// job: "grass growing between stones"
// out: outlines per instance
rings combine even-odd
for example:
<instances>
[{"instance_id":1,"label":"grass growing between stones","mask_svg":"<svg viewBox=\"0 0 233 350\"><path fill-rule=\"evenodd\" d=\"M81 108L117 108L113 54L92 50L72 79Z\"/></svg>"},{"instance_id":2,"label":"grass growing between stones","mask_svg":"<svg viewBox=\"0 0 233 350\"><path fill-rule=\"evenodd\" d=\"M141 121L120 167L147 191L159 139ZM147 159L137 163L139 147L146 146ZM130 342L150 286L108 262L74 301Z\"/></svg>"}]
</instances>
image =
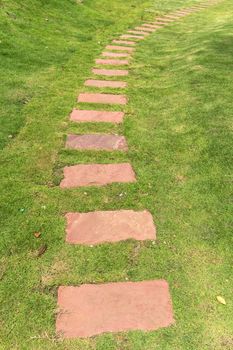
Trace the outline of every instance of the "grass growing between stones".
<instances>
[{"instance_id":1,"label":"grass growing between stones","mask_svg":"<svg viewBox=\"0 0 233 350\"><path fill-rule=\"evenodd\" d=\"M83 86L84 79L93 77L90 72L95 60L112 38L143 20L195 2L191 1L118 1L113 3L103 0L78 3L72 1L52 3L31 1L20 2L2 1L0 10L3 20L1 50L4 64L1 65L3 84L1 93L3 116L1 127L1 188L0 333L0 349L165 350L230 350L233 344L232 297L232 240L230 234L231 215L231 160L232 138L231 134L232 94L232 3L228 1L181 20L157 32L139 44L131 64L127 90L122 90L129 98L129 103L124 109L127 113L123 126L69 123L67 117L75 102L77 92L97 91ZM88 340L63 341L55 337L56 293L58 286L131 280L136 281L161 278L169 281L176 321L173 327L149 333L137 332L104 335ZM93 247L70 246L64 243L64 213L71 211L112 210L112 209L150 209L157 226L157 241L143 243L130 241ZM100 188L88 188L61 190L58 186L63 165L83 163L104 163L130 161L137 175L137 184L116 184ZM126 154L118 152L84 152L63 150L65 135L70 132L109 132L125 134L130 151ZM47 244L47 251L39 258L35 257L42 244ZM220 305L216 299L217 295L224 296L227 305ZM41 232L40 238L33 237L35 232Z\"/></svg>"}]
</instances>

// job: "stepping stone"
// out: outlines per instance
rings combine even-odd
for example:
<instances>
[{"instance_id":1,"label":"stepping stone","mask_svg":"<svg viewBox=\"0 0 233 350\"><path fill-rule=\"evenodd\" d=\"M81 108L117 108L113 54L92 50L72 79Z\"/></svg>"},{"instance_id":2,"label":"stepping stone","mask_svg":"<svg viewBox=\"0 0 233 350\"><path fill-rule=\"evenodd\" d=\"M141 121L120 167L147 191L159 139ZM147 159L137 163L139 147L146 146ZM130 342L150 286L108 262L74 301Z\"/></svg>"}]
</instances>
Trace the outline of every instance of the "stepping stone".
<instances>
[{"instance_id":1,"label":"stepping stone","mask_svg":"<svg viewBox=\"0 0 233 350\"><path fill-rule=\"evenodd\" d=\"M156 20L155 22L152 22L156 25L160 25L162 27L166 25L168 25L168 23L162 22L160 22Z\"/></svg>"},{"instance_id":2,"label":"stepping stone","mask_svg":"<svg viewBox=\"0 0 233 350\"><path fill-rule=\"evenodd\" d=\"M126 70L119 70L103 69L98 69L94 68L93 70L92 68L92 72L97 75L110 76L127 76L129 72Z\"/></svg>"},{"instance_id":3,"label":"stepping stone","mask_svg":"<svg viewBox=\"0 0 233 350\"><path fill-rule=\"evenodd\" d=\"M144 26L149 28L158 29L163 28L161 26L150 24L144 23L146 24L142 24L143 28Z\"/></svg>"},{"instance_id":4,"label":"stepping stone","mask_svg":"<svg viewBox=\"0 0 233 350\"><path fill-rule=\"evenodd\" d=\"M101 54L105 57L111 57L118 58L129 57L131 56L127 53L122 53L108 52L104 52Z\"/></svg>"},{"instance_id":5,"label":"stepping stone","mask_svg":"<svg viewBox=\"0 0 233 350\"><path fill-rule=\"evenodd\" d=\"M147 211L120 210L118 211L98 211L86 213L70 213L66 214L67 223L66 234L66 242L73 244L82 244L86 245L99 244L106 242L116 242L131 239L142 241L147 240L156 240L156 230L153 221L152 215Z\"/></svg>"},{"instance_id":6,"label":"stepping stone","mask_svg":"<svg viewBox=\"0 0 233 350\"><path fill-rule=\"evenodd\" d=\"M118 81L113 81L95 80L87 80L84 85L87 86L97 87L101 88L102 87L119 88L124 88L128 85L127 84L126 82Z\"/></svg>"},{"instance_id":7,"label":"stepping stone","mask_svg":"<svg viewBox=\"0 0 233 350\"><path fill-rule=\"evenodd\" d=\"M118 124L123 122L124 113L122 112L101 111L89 110L80 110L74 109L71 114L70 116L70 120L72 121L79 122L102 122L113 123Z\"/></svg>"},{"instance_id":8,"label":"stepping stone","mask_svg":"<svg viewBox=\"0 0 233 350\"><path fill-rule=\"evenodd\" d=\"M78 101L79 103L83 102L84 103L92 103L111 104L116 104L125 105L127 102L127 98L123 95L104 94L98 93L81 93L80 95L79 93Z\"/></svg>"},{"instance_id":9,"label":"stepping stone","mask_svg":"<svg viewBox=\"0 0 233 350\"><path fill-rule=\"evenodd\" d=\"M121 35L121 38L124 39L133 39L131 38L136 39L143 39L143 37L129 34L128 34Z\"/></svg>"},{"instance_id":10,"label":"stepping stone","mask_svg":"<svg viewBox=\"0 0 233 350\"><path fill-rule=\"evenodd\" d=\"M96 64L113 65L127 65L129 64L128 60L124 60L110 59L97 59L95 60Z\"/></svg>"},{"instance_id":11,"label":"stepping stone","mask_svg":"<svg viewBox=\"0 0 233 350\"><path fill-rule=\"evenodd\" d=\"M70 134L67 138L66 144L66 148L84 150L108 150L112 151L115 150L119 150L126 151L127 149L127 144L124 136L101 134L90 134L78 135Z\"/></svg>"},{"instance_id":12,"label":"stepping stone","mask_svg":"<svg viewBox=\"0 0 233 350\"><path fill-rule=\"evenodd\" d=\"M124 51L133 52L134 50L134 48L127 47L123 46L109 45L105 47L107 48L105 49L111 50Z\"/></svg>"},{"instance_id":13,"label":"stepping stone","mask_svg":"<svg viewBox=\"0 0 233 350\"><path fill-rule=\"evenodd\" d=\"M169 326L174 323L171 301L168 284L165 280L155 280L154 281L132 282L120 282L100 284L85 284L78 287L68 286L60 286L58 290L58 306L60 311L57 316L56 325L56 333L66 338L85 338L108 332L124 332L134 330L150 331Z\"/></svg>"},{"instance_id":14,"label":"stepping stone","mask_svg":"<svg viewBox=\"0 0 233 350\"><path fill-rule=\"evenodd\" d=\"M118 44L133 45L137 44L136 43L132 41L117 40L113 40L112 42Z\"/></svg>"},{"instance_id":15,"label":"stepping stone","mask_svg":"<svg viewBox=\"0 0 233 350\"><path fill-rule=\"evenodd\" d=\"M133 30L129 30L128 33L130 33L138 35L144 35L145 36L150 34L145 32Z\"/></svg>"},{"instance_id":16,"label":"stepping stone","mask_svg":"<svg viewBox=\"0 0 233 350\"><path fill-rule=\"evenodd\" d=\"M156 20L157 22L157 20L162 21L169 22L173 22L173 20L171 19L166 18L162 17L157 17Z\"/></svg>"},{"instance_id":17,"label":"stepping stone","mask_svg":"<svg viewBox=\"0 0 233 350\"><path fill-rule=\"evenodd\" d=\"M164 17L176 20L177 18L178 20L178 17L174 15L164 15Z\"/></svg>"},{"instance_id":18,"label":"stepping stone","mask_svg":"<svg viewBox=\"0 0 233 350\"><path fill-rule=\"evenodd\" d=\"M157 30L155 28L143 27L137 27L134 29L141 30L151 32L153 32Z\"/></svg>"},{"instance_id":19,"label":"stepping stone","mask_svg":"<svg viewBox=\"0 0 233 350\"><path fill-rule=\"evenodd\" d=\"M107 184L116 183L130 183L136 181L135 174L130 164L126 163L119 164L85 164L70 166L64 168L64 179L61 181L60 186L62 188L69 188L87 186L102 186Z\"/></svg>"}]
</instances>

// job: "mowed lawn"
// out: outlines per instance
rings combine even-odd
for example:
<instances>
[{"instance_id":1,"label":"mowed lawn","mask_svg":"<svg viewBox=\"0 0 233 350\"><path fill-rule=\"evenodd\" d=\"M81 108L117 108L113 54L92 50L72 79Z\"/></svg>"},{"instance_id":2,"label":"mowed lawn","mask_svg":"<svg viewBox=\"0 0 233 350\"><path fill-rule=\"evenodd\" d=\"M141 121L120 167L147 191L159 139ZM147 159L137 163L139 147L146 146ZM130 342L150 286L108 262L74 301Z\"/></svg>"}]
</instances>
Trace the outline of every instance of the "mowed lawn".
<instances>
[{"instance_id":1,"label":"mowed lawn","mask_svg":"<svg viewBox=\"0 0 233 350\"><path fill-rule=\"evenodd\" d=\"M122 91L129 97L124 125L116 126L104 124L76 124L69 122L69 112L77 106L76 97L79 92L92 91L97 89L83 87L84 80L92 76L91 69L105 46L129 28L175 9L188 6L199 1L167 0L144 1L134 0L39 1L33 0L18 1L4 0L0 2L0 68L1 76L0 99L1 103L0 140L0 325L0 349L41 349L116 350L229 350L233 348L232 203L232 178L233 42L232 1L228 0L180 20L154 33L138 45L129 68L128 88ZM55 336L57 286L118 281L139 281L165 278L169 283L176 323L172 327L146 333L140 331L115 334L107 334L85 340L62 340ZM154 243L129 241L92 247L72 246L65 243L65 225L64 214L69 211L113 210L112 209L150 210L157 227L157 239ZM62 190L58 186L62 176L62 168L66 165L89 163L115 163L130 161L137 175L136 184L117 184L96 188L92 187ZM126 135L129 147L129 153L111 152L69 151L64 149L66 133L106 132ZM38 258L38 250L44 245L48 246L46 252ZM219 304L216 296L223 296L227 305Z\"/></svg>"}]
</instances>

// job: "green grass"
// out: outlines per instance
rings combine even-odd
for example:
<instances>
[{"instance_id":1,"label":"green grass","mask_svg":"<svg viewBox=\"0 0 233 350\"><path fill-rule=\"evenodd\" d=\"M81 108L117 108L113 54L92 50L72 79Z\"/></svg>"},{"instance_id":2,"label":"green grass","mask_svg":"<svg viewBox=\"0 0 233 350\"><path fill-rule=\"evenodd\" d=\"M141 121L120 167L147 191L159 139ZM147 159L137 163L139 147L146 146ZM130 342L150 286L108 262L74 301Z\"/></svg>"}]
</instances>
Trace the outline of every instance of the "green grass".
<instances>
[{"instance_id":1,"label":"green grass","mask_svg":"<svg viewBox=\"0 0 233 350\"><path fill-rule=\"evenodd\" d=\"M233 347L232 292L232 238L231 234L232 200L230 196L232 191L232 53L232 2L228 0L158 31L139 44L130 67L126 94L129 98L124 124L120 126L70 123L68 117L79 92L96 90L82 87L84 80L90 76L94 60L111 40L131 27L155 16L191 4L196 1L159 0L153 1L94 0L81 3L74 1L9 1L0 1L1 106L2 118L1 124L0 217L1 236L0 243L0 349L155 350L229 350ZM103 335L86 340L63 341L55 337L56 297L57 286L130 280L136 281L164 278L169 282L176 321L174 326L149 333L135 332ZM71 211L112 210L112 209L149 209L153 215L158 229L156 244L130 241L93 247L69 246L64 243L64 212ZM96 162L104 163L130 161L135 169L138 181L134 184L116 184L100 188L87 188L61 190L58 186L63 165ZM111 132L125 134L129 145L129 153L81 152L64 150L65 135L71 131L76 133L93 132ZM35 257L40 245L47 243L48 249L40 259ZM218 294L226 298L226 307L215 300ZM34 232L42 232L39 240L34 237Z\"/></svg>"}]
</instances>

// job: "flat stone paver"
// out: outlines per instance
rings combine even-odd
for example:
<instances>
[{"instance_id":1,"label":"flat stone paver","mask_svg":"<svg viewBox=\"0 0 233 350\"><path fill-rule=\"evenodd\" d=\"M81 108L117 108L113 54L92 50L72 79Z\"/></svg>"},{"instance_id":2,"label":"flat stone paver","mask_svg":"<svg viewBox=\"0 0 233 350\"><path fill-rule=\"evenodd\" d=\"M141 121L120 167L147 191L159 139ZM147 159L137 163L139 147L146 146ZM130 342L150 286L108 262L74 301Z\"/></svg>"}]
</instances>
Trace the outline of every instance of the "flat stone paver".
<instances>
[{"instance_id":1,"label":"flat stone paver","mask_svg":"<svg viewBox=\"0 0 233 350\"><path fill-rule=\"evenodd\" d=\"M141 25L149 28L159 29L163 27L156 25L152 24L148 24L146 23Z\"/></svg>"},{"instance_id":2,"label":"flat stone paver","mask_svg":"<svg viewBox=\"0 0 233 350\"><path fill-rule=\"evenodd\" d=\"M132 167L129 163L121 163L117 164L83 164L71 166L64 167L64 179L60 182L60 187L64 188L68 188L86 186L102 186L107 184L116 183L126 183L135 182L136 180L135 174Z\"/></svg>"},{"instance_id":3,"label":"flat stone paver","mask_svg":"<svg viewBox=\"0 0 233 350\"><path fill-rule=\"evenodd\" d=\"M127 84L126 82L118 81L114 81L96 80L90 80L92 79L85 81L85 86L99 87L99 88L103 87L118 88L124 88L128 85Z\"/></svg>"},{"instance_id":4,"label":"flat stone paver","mask_svg":"<svg viewBox=\"0 0 233 350\"><path fill-rule=\"evenodd\" d=\"M124 53L108 52L104 52L103 51L102 56L107 57L122 58L126 58L130 57L129 53Z\"/></svg>"},{"instance_id":5,"label":"flat stone paver","mask_svg":"<svg viewBox=\"0 0 233 350\"><path fill-rule=\"evenodd\" d=\"M68 286L61 286L58 290L58 305L60 312L57 317L56 324L56 333L66 338L85 338L108 332L120 332L134 330L152 331L163 327L167 327L174 323L171 301L168 284L165 280L155 280L154 281L132 282L121 282L101 284L85 284L78 287Z\"/></svg>"},{"instance_id":6,"label":"flat stone paver","mask_svg":"<svg viewBox=\"0 0 233 350\"><path fill-rule=\"evenodd\" d=\"M100 122L113 123L118 124L123 122L124 114L124 112L101 111L91 110L80 110L74 109L71 114L70 116L70 120L72 121L79 122Z\"/></svg>"},{"instance_id":7,"label":"flat stone paver","mask_svg":"<svg viewBox=\"0 0 233 350\"><path fill-rule=\"evenodd\" d=\"M67 223L66 234L66 242L73 244L86 244L84 245L100 244L106 242L116 242L129 239L133 239L141 241L146 240L156 240L156 230L153 221L152 215L147 211L120 210L118 211L98 211L86 213L70 213L66 214Z\"/></svg>"},{"instance_id":8,"label":"flat stone paver","mask_svg":"<svg viewBox=\"0 0 233 350\"><path fill-rule=\"evenodd\" d=\"M81 93L80 95L79 93L78 101L79 103L83 102L84 103L92 103L111 104L116 104L125 105L127 102L127 98L123 95L106 94L96 93Z\"/></svg>"},{"instance_id":9,"label":"flat stone paver","mask_svg":"<svg viewBox=\"0 0 233 350\"><path fill-rule=\"evenodd\" d=\"M110 59L97 59L95 60L96 64L105 65L128 65L129 63L129 61L128 60Z\"/></svg>"},{"instance_id":10,"label":"flat stone paver","mask_svg":"<svg viewBox=\"0 0 233 350\"><path fill-rule=\"evenodd\" d=\"M156 20L168 22L173 22L174 20L173 19L169 19L164 17L157 17Z\"/></svg>"},{"instance_id":11,"label":"flat stone paver","mask_svg":"<svg viewBox=\"0 0 233 350\"><path fill-rule=\"evenodd\" d=\"M86 150L108 150L112 151L115 150L119 150L126 151L127 149L127 145L125 137L123 136L107 134L89 134L79 135L71 134L67 136L66 147L66 148Z\"/></svg>"},{"instance_id":12,"label":"flat stone paver","mask_svg":"<svg viewBox=\"0 0 233 350\"><path fill-rule=\"evenodd\" d=\"M137 27L134 29L141 30L151 32L151 33L157 31L155 30L157 29L148 27L144 26L146 27Z\"/></svg>"},{"instance_id":13,"label":"flat stone paver","mask_svg":"<svg viewBox=\"0 0 233 350\"><path fill-rule=\"evenodd\" d=\"M139 35L144 35L145 36L150 34L145 32L134 30L130 30L127 32L132 34Z\"/></svg>"},{"instance_id":14,"label":"flat stone paver","mask_svg":"<svg viewBox=\"0 0 233 350\"><path fill-rule=\"evenodd\" d=\"M108 50L112 50L123 51L132 52L136 49L129 47L124 46L112 45L107 45L106 48Z\"/></svg>"},{"instance_id":15,"label":"flat stone paver","mask_svg":"<svg viewBox=\"0 0 233 350\"><path fill-rule=\"evenodd\" d=\"M122 70L106 69L98 69L94 68L93 70L92 68L92 72L97 75L110 76L127 76L129 74L128 70Z\"/></svg>"},{"instance_id":16,"label":"flat stone paver","mask_svg":"<svg viewBox=\"0 0 233 350\"><path fill-rule=\"evenodd\" d=\"M120 36L122 37L120 38L125 39L141 39L142 41L143 37L129 34L125 34Z\"/></svg>"},{"instance_id":17,"label":"flat stone paver","mask_svg":"<svg viewBox=\"0 0 233 350\"><path fill-rule=\"evenodd\" d=\"M164 17L171 19L177 20L179 18L177 16L173 15L164 15Z\"/></svg>"},{"instance_id":18,"label":"flat stone paver","mask_svg":"<svg viewBox=\"0 0 233 350\"><path fill-rule=\"evenodd\" d=\"M156 26L157 25L158 25L162 27L169 24L170 23L161 22L158 21L154 22Z\"/></svg>"},{"instance_id":19,"label":"flat stone paver","mask_svg":"<svg viewBox=\"0 0 233 350\"><path fill-rule=\"evenodd\" d=\"M132 41L119 40L115 40L115 39L111 42L118 44L133 45L137 44L136 43Z\"/></svg>"}]
</instances>

